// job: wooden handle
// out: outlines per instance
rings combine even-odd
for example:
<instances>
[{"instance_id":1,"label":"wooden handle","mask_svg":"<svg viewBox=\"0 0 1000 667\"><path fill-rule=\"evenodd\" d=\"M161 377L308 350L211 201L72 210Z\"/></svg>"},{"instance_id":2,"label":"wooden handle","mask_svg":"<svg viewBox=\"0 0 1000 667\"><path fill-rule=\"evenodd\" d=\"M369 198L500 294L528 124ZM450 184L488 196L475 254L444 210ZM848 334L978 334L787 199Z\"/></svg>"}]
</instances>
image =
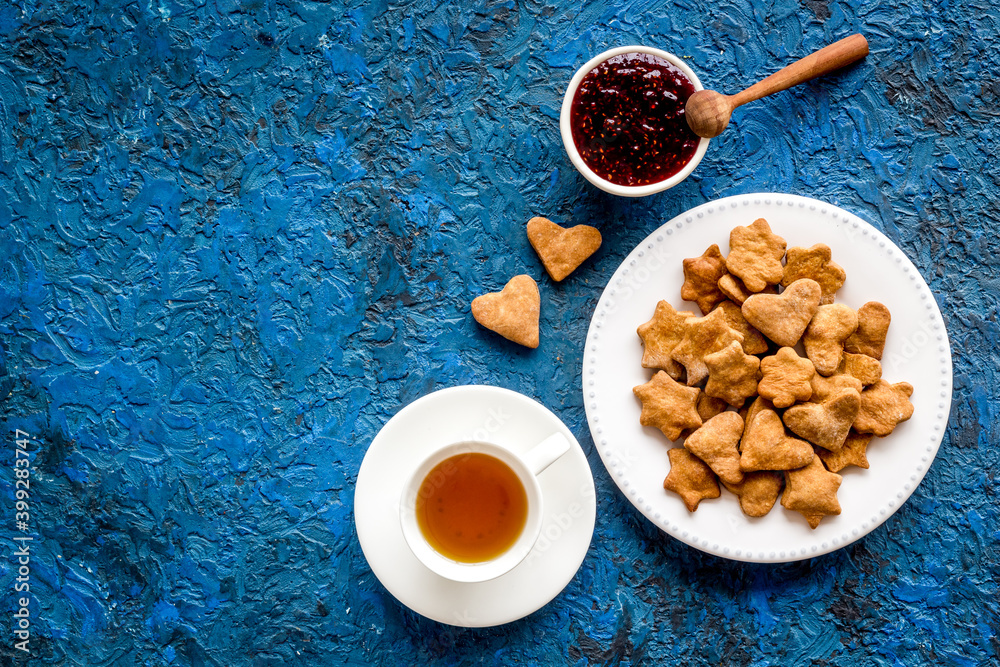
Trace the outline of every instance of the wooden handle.
<instances>
[{"instance_id":1,"label":"wooden handle","mask_svg":"<svg viewBox=\"0 0 1000 667\"><path fill-rule=\"evenodd\" d=\"M869 47L864 35L854 34L821 49L789 65L761 81L730 97L733 108L775 93L833 71L864 58L869 52Z\"/></svg>"}]
</instances>

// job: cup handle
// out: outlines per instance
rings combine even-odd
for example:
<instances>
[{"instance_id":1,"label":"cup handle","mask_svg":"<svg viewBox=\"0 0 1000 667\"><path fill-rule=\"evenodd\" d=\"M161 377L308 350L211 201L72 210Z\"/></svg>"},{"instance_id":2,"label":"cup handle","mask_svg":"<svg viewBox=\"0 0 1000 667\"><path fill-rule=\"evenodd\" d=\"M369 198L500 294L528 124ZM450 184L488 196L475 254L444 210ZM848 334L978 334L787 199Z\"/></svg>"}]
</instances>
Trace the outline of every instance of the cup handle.
<instances>
[{"instance_id":1,"label":"cup handle","mask_svg":"<svg viewBox=\"0 0 1000 667\"><path fill-rule=\"evenodd\" d=\"M536 445L522 457L533 475L538 475L570 449L570 441L561 433L555 433Z\"/></svg>"}]
</instances>

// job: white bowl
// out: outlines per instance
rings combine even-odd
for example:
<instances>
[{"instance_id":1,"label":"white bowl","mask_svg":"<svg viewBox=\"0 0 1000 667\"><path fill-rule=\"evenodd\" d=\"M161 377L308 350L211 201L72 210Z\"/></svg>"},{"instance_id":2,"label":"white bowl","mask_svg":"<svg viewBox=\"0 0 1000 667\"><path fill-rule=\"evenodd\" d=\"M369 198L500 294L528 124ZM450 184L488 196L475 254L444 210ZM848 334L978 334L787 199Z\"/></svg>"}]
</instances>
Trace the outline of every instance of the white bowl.
<instances>
[{"instance_id":1,"label":"white bowl","mask_svg":"<svg viewBox=\"0 0 1000 667\"><path fill-rule=\"evenodd\" d=\"M573 140L570 120L572 103L579 85L585 76L603 62L615 56L630 53L641 53L653 55L668 61L679 69L688 77L696 91L704 89L696 74L678 57L668 52L645 46L633 45L615 48L604 52L594 57L579 69L571 80L564 97L560 119L560 129L565 150L576 169L591 183L601 189L612 194L628 197L639 197L649 195L669 189L683 181L699 164L708 147L709 139L701 138L694 155L679 172L664 180L642 186L626 186L613 183L599 176L588 167L580 155Z\"/></svg>"}]
</instances>

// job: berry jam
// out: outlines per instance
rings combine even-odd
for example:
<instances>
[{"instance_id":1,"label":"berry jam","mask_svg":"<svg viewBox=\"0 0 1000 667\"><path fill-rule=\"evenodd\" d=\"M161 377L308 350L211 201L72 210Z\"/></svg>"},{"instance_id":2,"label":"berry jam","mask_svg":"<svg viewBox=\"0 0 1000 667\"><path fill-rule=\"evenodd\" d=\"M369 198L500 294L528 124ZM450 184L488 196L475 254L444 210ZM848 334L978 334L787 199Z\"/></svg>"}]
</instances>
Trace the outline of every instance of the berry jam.
<instances>
[{"instance_id":1,"label":"berry jam","mask_svg":"<svg viewBox=\"0 0 1000 667\"><path fill-rule=\"evenodd\" d=\"M609 58L585 75L576 91L571 108L571 125L573 141L584 162L599 176L617 185L638 186L660 182L679 172L694 156L700 139L688 127L685 117L685 105L694 88L692 83L678 67L652 54L628 53Z\"/></svg>"}]
</instances>

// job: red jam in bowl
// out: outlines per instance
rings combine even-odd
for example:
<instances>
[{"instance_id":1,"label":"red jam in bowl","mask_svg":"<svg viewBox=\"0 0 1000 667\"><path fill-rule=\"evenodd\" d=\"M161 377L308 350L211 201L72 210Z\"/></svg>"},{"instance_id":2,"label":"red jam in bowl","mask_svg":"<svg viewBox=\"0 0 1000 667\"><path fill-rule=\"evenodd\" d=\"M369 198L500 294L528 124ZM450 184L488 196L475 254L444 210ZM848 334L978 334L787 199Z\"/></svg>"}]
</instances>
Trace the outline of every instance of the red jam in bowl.
<instances>
[{"instance_id":1,"label":"red jam in bowl","mask_svg":"<svg viewBox=\"0 0 1000 667\"><path fill-rule=\"evenodd\" d=\"M626 53L607 59L584 76L574 96L571 107L571 128L573 141L582 159L594 173L612 183L625 186L640 186L664 181L677 173L693 158L700 140L688 127L684 114L686 101L694 91L694 85L679 68L658 56L642 53Z\"/></svg>"}]
</instances>

